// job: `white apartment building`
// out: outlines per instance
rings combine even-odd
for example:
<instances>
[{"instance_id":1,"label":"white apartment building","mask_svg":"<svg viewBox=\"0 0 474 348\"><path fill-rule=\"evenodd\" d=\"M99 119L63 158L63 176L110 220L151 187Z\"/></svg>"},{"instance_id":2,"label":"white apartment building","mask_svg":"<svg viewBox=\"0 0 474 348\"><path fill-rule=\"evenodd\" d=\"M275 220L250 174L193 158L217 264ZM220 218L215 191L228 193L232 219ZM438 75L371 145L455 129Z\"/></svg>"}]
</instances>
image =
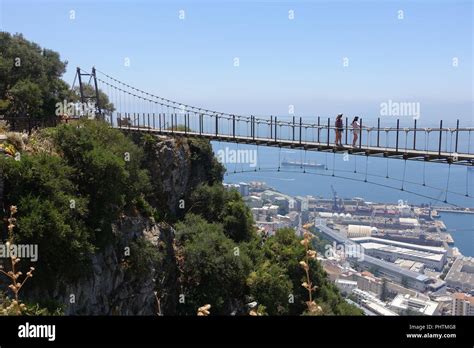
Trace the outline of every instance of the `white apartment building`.
<instances>
[{"instance_id":1,"label":"white apartment building","mask_svg":"<svg viewBox=\"0 0 474 348\"><path fill-rule=\"evenodd\" d=\"M474 316L474 297L463 293L454 293L452 297L453 298L452 309L452 315L457 316Z\"/></svg>"},{"instance_id":2,"label":"white apartment building","mask_svg":"<svg viewBox=\"0 0 474 348\"><path fill-rule=\"evenodd\" d=\"M391 309L400 314L405 314L410 311L414 315L424 315L428 316L439 315L438 306L439 308L439 303L426 299L413 296L406 294L405 295L399 294L392 301L389 306Z\"/></svg>"}]
</instances>

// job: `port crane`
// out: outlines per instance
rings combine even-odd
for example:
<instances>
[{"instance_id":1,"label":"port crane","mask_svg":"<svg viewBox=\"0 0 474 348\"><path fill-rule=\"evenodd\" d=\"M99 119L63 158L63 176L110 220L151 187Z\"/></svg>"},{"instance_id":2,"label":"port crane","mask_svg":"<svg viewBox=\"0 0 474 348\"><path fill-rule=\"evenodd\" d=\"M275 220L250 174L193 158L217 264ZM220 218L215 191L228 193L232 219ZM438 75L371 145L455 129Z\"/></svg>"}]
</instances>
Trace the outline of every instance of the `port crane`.
<instances>
[{"instance_id":1,"label":"port crane","mask_svg":"<svg viewBox=\"0 0 474 348\"><path fill-rule=\"evenodd\" d=\"M337 193L334 188L332 184L331 186L331 189L334 201L333 204L333 210L334 212L338 212L343 210L343 208L340 203L341 203L342 200L338 197Z\"/></svg>"}]
</instances>

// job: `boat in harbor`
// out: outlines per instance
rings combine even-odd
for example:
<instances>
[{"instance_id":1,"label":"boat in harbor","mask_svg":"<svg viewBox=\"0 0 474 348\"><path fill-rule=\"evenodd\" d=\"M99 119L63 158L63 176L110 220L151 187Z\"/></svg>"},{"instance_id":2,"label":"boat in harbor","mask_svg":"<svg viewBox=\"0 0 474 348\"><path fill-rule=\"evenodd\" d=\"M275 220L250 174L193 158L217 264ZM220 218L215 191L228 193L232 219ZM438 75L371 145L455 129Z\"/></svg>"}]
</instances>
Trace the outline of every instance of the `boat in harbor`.
<instances>
[{"instance_id":1,"label":"boat in harbor","mask_svg":"<svg viewBox=\"0 0 474 348\"><path fill-rule=\"evenodd\" d=\"M325 165L320 163L314 162L291 161L286 159L285 159L284 158L281 164L282 166L295 167L300 167L321 169L325 169Z\"/></svg>"}]
</instances>

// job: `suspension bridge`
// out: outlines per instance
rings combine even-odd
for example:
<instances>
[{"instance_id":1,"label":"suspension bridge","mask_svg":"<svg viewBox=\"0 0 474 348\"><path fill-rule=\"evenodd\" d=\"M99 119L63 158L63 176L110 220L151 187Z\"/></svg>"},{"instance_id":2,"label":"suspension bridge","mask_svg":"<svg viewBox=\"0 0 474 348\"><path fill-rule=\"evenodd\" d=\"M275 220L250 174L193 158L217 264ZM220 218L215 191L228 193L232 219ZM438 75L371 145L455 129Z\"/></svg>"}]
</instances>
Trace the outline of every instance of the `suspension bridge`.
<instances>
[{"instance_id":1,"label":"suspension bridge","mask_svg":"<svg viewBox=\"0 0 474 348\"><path fill-rule=\"evenodd\" d=\"M263 117L238 115L215 111L193 106L151 94L112 77L95 69L90 73L84 72L78 67L77 74L83 103L94 98L99 113L105 117L112 126L132 131L145 132L173 136L199 137L219 141L328 152L333 152L411 160L416 160L474 166L474 154L470 150L472 127L460 127L458 119L454 127L443 127L443 120L435 127L420 127L416 118L411 126L400 127L400 119L396 119L396 126L383 127L378 117L376 125L365 125L360 117L360 130L357 144L353 146L349 134L353 130L346 116L342 131L343 146L336 145L335 140L336 127L332 118L313 117L313 123L309 123L307 118L290 116L290 120L280 119L276 116ZM98 95L87 96L83 94L82 76L89 76L95 89L99 88L106 92L115 109L113 113L106 113Z\"/></svg>"},{"instance_id":2,"label":"suspension bridge","mask_svg":"<svg viewBox=\"0 0 474 348\"><path fill-rule=\"evenodd\" d=\"M406 161L419 161L449 165L449 169L446 189L441 190L445 195L444 202L448 203L447 198L451 165L462 166L474 169L474 155L472 151L471 136L474 127L462 127L458 118L448 127L443 119L435 126L422 126L417 119L406 118L402 120L386 117L383 125L380 117L375 122L369 123L359 119L360 127L358 140L354 147L351 134L353 130L347 117L343 121L342 146L335 143L336 129L333 118L324 118L320 116L302 117L291 115L284 117L270 115L266 116L240 115L212 110L183 103L147 92L93 68L90 72L78 68L73 85L78 81L82 103L93 100L96 106L96 115L109 122L111 126L130 132L138 132L177 137L191 137L204 138L214 141L282 148L288 148L327 153L355 155L400 160L405 161L401 190L404 190ZM100 100L99 89L108 95L109 106ZM82 85L90 85L95 93L87 95ZM466 197L470 197L468 190L469 182L466 174ZM425 170L423 166L423 186L425 186ZM366 166L365 183L369 174ZM388 163L386 178L389 178Z\"/></svg>"}]
</instances>

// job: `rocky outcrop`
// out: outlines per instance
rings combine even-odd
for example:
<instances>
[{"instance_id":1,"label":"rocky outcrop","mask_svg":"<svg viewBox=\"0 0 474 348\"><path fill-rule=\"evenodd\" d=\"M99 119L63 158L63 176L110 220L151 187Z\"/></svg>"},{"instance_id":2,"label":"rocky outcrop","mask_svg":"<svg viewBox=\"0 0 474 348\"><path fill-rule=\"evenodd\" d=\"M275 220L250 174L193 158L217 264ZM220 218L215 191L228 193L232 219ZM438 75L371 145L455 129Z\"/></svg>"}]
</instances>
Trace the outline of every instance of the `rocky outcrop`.
<instances>
[{"instance_id":1,"label":"rocky outcrop","mask_svg":"<svg viewBox=\"0 0 474 348\"><path fill-rule=\"evenodd\" d=\"M167 226L160 226L151 219L140 217L126 217L112 227L117 240L114 245L110 245L94 255L91 261L92 265L87 275L72 283L60 282L53 290L49 289L48 294L44 294L44 290L37 289L32 293L28 293L28 297L39 299L43 296L50 298L56 303L62 306L65 315L153 315L157 313L157 301L155 294L159 281L163 281L163 274L172 279L175 272L175 262L172 247L166 249L166 245L172 244L175 232ZM146 274L139 274L128 268L127 263L127 252L131 243L141 239L145 240L160 252L161 248L165 255L160 263L148 263ZM159 294L162 310L170 308L168 300L174 296L175 290L172 282L166 281L167 294Z\"/></svg>"},{"instance_id":2,"label":"rocky outcrop","mask_svg":"<svg viewBox=\"0 0 474 348\"><path fill-rule=\"evenodd\" d=\"M123 261L129 244L138 238L144 238L156 246L160 237L160 231L157 225L143 218L126 218L114 227L114 234L120 239L116 246L109 246L92 257L92 273L74 284L69 285L62 292L67 298L59 303L69 303L64 314L83 314L94 315L103 314L108 315L112 314L129 315L148 315L153 314L155 299L154 294L155 286L154 282L156 270L154 265L150 265L150 273L148 277L134 277L128 273ZM70 296L74 295L75 303L70 303Z\"/></svg>"},{"instance_id":3,"label":"rocky outcrop","mask_svg":"<svg viewBox=\"0 0 474 348\"><path fill-rule=\"evenodd\" d=\"M195 187L202 183L210 184L222 181L224 170L222 166L215 158L210 144L207 140L179 138L170 138L159 136L146 138L139 136L135 141L145 149L145 165L149 171L153 188L153 195L147 198L153 206L168 214L179 217L185 210L186 200Z\"/></svg>"}]
</instances>

